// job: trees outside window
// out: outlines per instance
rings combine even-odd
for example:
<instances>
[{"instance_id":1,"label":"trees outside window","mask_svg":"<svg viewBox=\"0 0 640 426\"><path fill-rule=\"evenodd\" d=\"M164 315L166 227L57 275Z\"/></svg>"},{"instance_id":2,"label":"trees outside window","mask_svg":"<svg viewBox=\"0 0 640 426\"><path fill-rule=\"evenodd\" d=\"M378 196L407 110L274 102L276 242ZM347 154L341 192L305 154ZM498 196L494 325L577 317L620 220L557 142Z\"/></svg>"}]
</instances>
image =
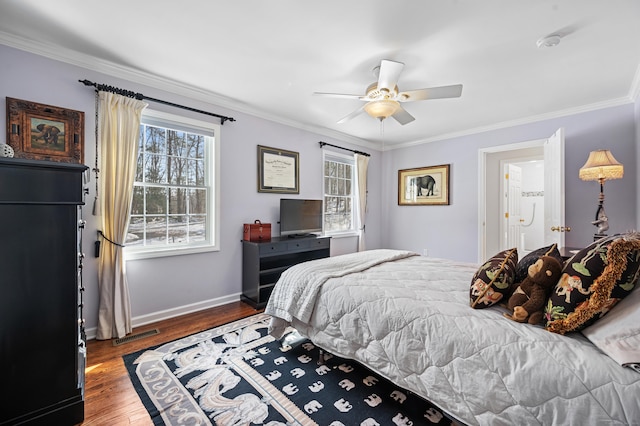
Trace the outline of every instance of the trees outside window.
<instances>
[{"instance_id":1,"label":"trees outside window","mask_svg":"<svg viewBox=\"0 0 640 426\"><path fill-rule=\"evenodd\" d=\"M332 153L325 152L324 157L324 234L355 232L354 207L354 195L355 169L353 157Z\"/></svg>"},{"instance_id":2,"label":"trees outside window","mask_svg":"<svg viewBox=\"0 0 640 426\"><path fill-rule=\"evenodd\" d=\"M217 162L215 144L219 144L217 129L209 128L190 127L191 120L185 124L178 118L167 119L165 114L158 115L149 117L144 116L140 127L138 157L129 227L125 244L131 253L150 252L164 252L186 248L215 247L215 210L216 199L214 179ZM218 126L203 123L212 127Z\"/></svg>"}]
</instances>

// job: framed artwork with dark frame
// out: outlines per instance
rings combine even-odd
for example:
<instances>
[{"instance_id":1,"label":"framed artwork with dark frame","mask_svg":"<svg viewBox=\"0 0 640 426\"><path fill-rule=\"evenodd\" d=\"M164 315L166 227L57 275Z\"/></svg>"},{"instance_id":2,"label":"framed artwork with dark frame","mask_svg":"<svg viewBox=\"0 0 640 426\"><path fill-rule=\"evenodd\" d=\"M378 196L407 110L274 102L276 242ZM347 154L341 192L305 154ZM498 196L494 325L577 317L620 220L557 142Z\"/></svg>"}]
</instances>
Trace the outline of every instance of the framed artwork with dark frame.
<instances>
[{"instance_id":1,"label":"framed artwork with dark frame","mask_svg":"<svg viewBox=\"0 0 640 426\"><path fill-rule=\"evenodd\" d=\"M401 170L398 171L398 205L449 205L449 174L450 164L434 166Z\"/></svg>"},{"instance_id":2,"label":"framed artwork with dark frame","mask_svg":"<svg viewBox=\"0 0 640 426\"><path fill-rule=\"evenodd\" d=\"M258 145L258 192L279 193L299 193L299 153L285 150Z\"/></svg>"},{"instance_id":3,"label":"framed artwork with dark frame","mask_svg":"<svg viewBox=\"0 0 640 426\"><path fill-rule=\"evenodd\" d=\"M20 158L71 163L84 163L84 112L22 100L6 97L7 119L7 142L14 151L14 157Z\"/></svg>"}]
</instances>

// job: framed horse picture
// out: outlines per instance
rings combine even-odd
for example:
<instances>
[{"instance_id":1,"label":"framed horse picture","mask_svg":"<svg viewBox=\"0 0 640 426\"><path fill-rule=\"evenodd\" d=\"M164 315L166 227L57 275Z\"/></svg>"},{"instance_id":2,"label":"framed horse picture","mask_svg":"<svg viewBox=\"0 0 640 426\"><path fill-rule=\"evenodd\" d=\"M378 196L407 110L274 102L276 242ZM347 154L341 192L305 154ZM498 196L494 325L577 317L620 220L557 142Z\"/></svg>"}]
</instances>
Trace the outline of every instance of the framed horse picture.
<instances>
[{"instance_id":1,"label":"framed horse picture","mask_svg":"<svg viewBox=\"0 0 640 426\"><path fill-rule=\"evenodd\" d=\"M449 176L450 164L400 170L398 172L398 205L449 205L450 194L449 187Z\"/></svg>"}]
</instances>

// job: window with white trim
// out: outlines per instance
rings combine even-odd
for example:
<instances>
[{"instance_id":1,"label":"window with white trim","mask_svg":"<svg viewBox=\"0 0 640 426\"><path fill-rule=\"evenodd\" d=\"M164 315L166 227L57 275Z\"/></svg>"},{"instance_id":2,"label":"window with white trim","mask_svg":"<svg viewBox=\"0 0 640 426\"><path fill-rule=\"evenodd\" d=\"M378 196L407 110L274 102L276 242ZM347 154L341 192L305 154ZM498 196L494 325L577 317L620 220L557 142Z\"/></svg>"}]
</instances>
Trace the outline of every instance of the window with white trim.
<instances>
[{"instance_id":1,"label":"window with white trim","mask_svg":"<svg viewBox=\"0 0 640 426\"><path fill-rule=\"evenodd\" d=\"M355 200L354 196L355 188L355 166L354 157L331 152L324 151L324 234L330 234L349 233L356 232L355 209Z\"/></svg>"},{"instance_id":2,"label":"window with white trim","mask_svg":"<svg viewBox=\"0 0 640 426\"><path fill-rule=\"evenodd\" d=\"M137 258L161 256L216 250L218 235L217 229L218 195L217 191L220 135L219 125L160 112L144 110L139 135L138 159L134 185L129 227L125 245L127 249L127 258Z\"/></svg>"}]
</instances>

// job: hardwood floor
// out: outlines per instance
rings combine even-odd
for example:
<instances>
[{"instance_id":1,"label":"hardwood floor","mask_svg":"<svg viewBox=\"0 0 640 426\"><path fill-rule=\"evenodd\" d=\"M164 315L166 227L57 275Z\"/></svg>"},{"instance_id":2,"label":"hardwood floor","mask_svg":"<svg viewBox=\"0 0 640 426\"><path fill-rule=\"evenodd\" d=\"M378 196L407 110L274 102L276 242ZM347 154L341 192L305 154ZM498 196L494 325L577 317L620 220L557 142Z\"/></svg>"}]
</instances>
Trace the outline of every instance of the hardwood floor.
<instances>
[{"instance_id":1,"label":"hardwood floor","mask_svg":"<svg viewBox=\"0 0 640 426\"><path fill-rule=\"evenodd\" d=\"M235 302L226 305L205 310L191 314L142 326L134 329L133 334L158 328L160 333L122 344L114 347L111 340L100 341L92 340L87 343L87 359L85 395L85 419L82 425L136 425L141 426L152 425L151 419L139 398L129 378L121 356L152 346L167 342L261 312L242 302Z\"/></svg>"}]
</instances>

